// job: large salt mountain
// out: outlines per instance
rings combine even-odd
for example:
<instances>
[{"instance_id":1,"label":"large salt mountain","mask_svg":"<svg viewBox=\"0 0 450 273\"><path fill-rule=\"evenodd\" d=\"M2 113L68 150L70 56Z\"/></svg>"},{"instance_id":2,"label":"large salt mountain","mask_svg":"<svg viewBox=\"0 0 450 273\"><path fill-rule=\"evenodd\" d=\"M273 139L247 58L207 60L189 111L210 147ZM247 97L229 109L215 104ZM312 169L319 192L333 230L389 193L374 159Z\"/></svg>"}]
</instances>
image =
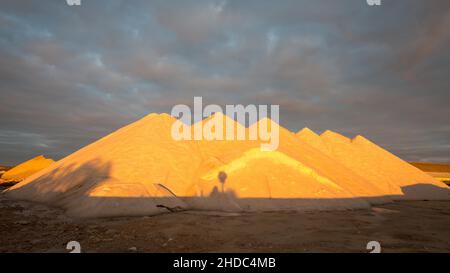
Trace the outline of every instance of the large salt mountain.
<instances>
[{"instance_id":1,"label":"large salt mountain","mask_svg":"<svg viewBox=\"0 0 450 273\"><path fill-rule=\"evenodd\" d=\"M15 198L43 202L66 209L69 214L78 217L93 217L155 214L180 209L206 209L231 211L276 210L288 209L294 210L366 208L373 204L390 202L393 194L402 195L399 185L433 187L433 194L428 194L429 189L418 187L413 190L417 199L427 189L426 199L445 199L449 197L444 185L432 180L416 169L399 173L401 180L392 182L393 176L384 172L392 164L400 164L401 160L373 144L363 141L358 149L365 151L372 157L386 158L384 163L377 163L378 175L384 179L377 180L335 155L340 153L331 149L335 143L322 139L320 149L314 141L299 136L274 123L270 126L278 127L280 144L278 150L267 152L260 149L261 141L235 140L228 141L186 140L176 141L172 138L171 129L176 119L166 114L150 114L137 122L130 124L58 161L49 167L29 177L9 190L6 194ZM223 123L229 122L237 128L242 126L221 113L200 122L204 124L213 118L220 118ZM251 126L260 126L271 120L261 120ZM243 128L248 136L250 128Z\"/></svg>"}]
</instances>

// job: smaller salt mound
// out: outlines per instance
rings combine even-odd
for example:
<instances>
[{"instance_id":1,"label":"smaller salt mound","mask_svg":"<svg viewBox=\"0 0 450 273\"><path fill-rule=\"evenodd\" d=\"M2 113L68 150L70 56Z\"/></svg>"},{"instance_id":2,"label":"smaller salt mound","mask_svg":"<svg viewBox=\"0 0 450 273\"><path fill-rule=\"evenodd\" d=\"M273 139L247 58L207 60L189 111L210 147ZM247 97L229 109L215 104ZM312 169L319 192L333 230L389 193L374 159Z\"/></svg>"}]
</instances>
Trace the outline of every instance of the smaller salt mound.
<instances>
[{"instance_id":1,"label":"smaller salt mound","mask_svg":"<svg viewBox=\"0 0 450 273\"><path fill-rule=\"evenodd\" d=\"M322 210L335 209L366 208L370 206L364 199L358 198L331 180L321 175L309 167L281 152L275 151L269 152L254 148L244 153L239 157L226 164L217 167L205 173L194 183L188 196L196 196L185 201L192 207L199 209L207 209L231 211L242 210L248 211L265 210ZM218 176L222 172L226 174L225 184L220 182Z\"/></svg>"},{"instance_id":2,"label":"smaller salt mound","mask_svg":"<svg viewBox=\"0 0 450 273\"><path fill-rule=\"evenodd\" d=\"M450 192L446 184L435 179L429 175L396 156L370 141L362 136L357 136L352 141L352 145L358 150L365 161L370 163L379 172L389 179L395 184L401 188L403 195L399 196L399 199L416 200L450 200Z\"/></svg>"},{"instance_id":3,"label":"smaller salt mound","mask_svg":"<svg viewBox=\"0 0 450 273\"><path fill-rule=\"evenodd\" d=\"M357 136L352 140L332 131L326 131L320 136L330 152L331 157L342 164L346 166L360 176L381 188L386 196L390 196L394 199L421 200L427 199L432 200L446 200L450 197L447 187L427 175L409 164L361 136Z\"/></svg>"},{"instance_id":4,"label":"smaller salt mound","mask_svg":"<svg viewBox=\"0 0 450 273\"><path fill-rule=\"evenodd\" d=\"M2 179L5 180L16 181L20 181L30 176L35 173L48 167L55 162L54 160L45 158L43 155L41 155L22 163L19 165L9 170L2 175Z\"/></svg>"}]
</instances>

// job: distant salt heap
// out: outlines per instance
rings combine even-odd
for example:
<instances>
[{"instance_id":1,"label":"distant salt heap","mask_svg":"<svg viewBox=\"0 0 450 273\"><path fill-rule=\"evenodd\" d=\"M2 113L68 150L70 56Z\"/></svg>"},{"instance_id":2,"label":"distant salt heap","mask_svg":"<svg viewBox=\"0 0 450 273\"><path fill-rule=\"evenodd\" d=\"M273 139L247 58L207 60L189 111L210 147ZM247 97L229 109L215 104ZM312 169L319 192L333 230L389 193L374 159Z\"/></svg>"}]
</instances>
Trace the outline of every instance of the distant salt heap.
<instances>
[{"instance_id":1,"label":"distant salt heap","mask_svg":"<svg viewBox=\"0 0 450 273\"><path fill-rule=\"evenodd\" d=\"M20 181L28 177L37 172L46 168L55 162L54 160L45 158L45 157L41 155L22 163L11 169L7 171L1 176L2 180L11 181Z\"/></svg>"},{"instance_id":2,"label":"distant salt heap","mask_svg":"<svg viewBox=\"0 0 450 273\"><path fill-rule=\"evenodd\" d=\"M278 151L262 152L258 141L174 141L171 136L171 127L175 119L167 114L153 114L122 128L66 157L47 168L34 174L7 192L10 197L47 203L64 208L71 215L79 217L92 217L157 214L174 209L192 209L238 211L273 210L302 210L366 208L373 204L390 202L392 193L403 194L397 189L402 185L413 186L418 183L441 190L431 196L425 194L427 199L448 199L449 195L442 185L415 171L401 171L401 181L391 187L391 181L381 183L359 169L355 170L349 164L335 156L330 148L331 142L324 141L318 136L313 140L294 134L280 126L280 145ZM361 143L365 151L399 165L401 160ZM219 173L226 173L225 181L218 180ZM417 188L418 199L423 190ZM386 169L386 163L376 165ZM241 125L233 121L237 127ZM384 177L383 171L379 176Z\"/></svg>"}]
</instances>

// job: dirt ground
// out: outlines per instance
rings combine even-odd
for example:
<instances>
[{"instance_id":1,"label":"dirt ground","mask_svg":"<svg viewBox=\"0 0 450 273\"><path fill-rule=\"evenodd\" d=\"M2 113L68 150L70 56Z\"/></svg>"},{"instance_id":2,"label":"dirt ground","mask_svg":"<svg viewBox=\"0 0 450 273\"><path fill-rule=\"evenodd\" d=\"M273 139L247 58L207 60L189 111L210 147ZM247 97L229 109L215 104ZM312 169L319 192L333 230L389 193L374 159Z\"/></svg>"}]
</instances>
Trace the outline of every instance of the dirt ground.
<instances>
[{"instance_id":1,"label":"dirt ground","mask_svg":"<svg viewBox=\"0 0 450 273\"><path fill-rule=\"evenodd\" d=\"M0 194L0 252L68 252L65 245L70 241L79 241L82 252L368 252L365 247L369 241L379 241L383 252L450 252L450 202L426 201L403 201L376 207L371 210L365 210L318 212L293 212L231 213L186 211L155 216L82 220L69 218L60 210L33 203L9 200Z\"/></svg>"}]
</instances>

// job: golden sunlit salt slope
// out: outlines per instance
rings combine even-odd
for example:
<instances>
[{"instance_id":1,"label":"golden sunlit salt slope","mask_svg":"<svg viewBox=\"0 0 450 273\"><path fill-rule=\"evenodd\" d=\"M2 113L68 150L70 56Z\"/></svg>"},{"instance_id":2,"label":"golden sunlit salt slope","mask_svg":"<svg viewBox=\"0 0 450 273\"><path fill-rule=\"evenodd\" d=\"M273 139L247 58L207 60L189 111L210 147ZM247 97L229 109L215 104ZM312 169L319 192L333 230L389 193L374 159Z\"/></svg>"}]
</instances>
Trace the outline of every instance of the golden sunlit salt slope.
<instances>
[{"instance_id":1,"label":"golden sunlit salt slope","mask_svg":"<svg viewBox=\"0 0 450 273\"><path fill-rule=\"evenodd\" d=\"M383 196L382 191L376 186L372 185L362 177L360 177L347 168L328 157L297 138L293 133L273 122L273 125L279 132L280 143L277 151L281 152L289 156L307 166L316 172L333 181L341 187L352 194L356 198L365 198L366 202L374 204L384 203L392 201L389 197ZM259 148L264 141L237 141L204 141L196 142L196 148L202 157L202 163L197 172L199 175L212 168L227 164L232 160L238 159L243 153L251 149ZM238 123L234 126L244 128L247 137L250 131L255 128L259 128L263 123L272 124L269 119L262 119L248 128L243 127ZM215 115L223 119L223 124L236 122L225 115L219 113ZM266 176L270 175L270 169L263 169L262 175ZM284 195L288 198L290 191L286 186ZM276 178L283 184L284 178L281 176ZM205 123L210 119L207 119L202 122ZM269 125L269 130L273 129ZM255 173L260 172L255 169Z\"/></svg>"},{"instance_id":2,"label":"golden sunlit salt slope","mask_svg":"<svg viewBox=\"0 0 450 273\"><path fill-rule=\"evenodd\" d=\"M2 175L2 180L9 180L20 181L39 171L48 167L55 162L51 159L48 159L41 155L22 163L15 167L9 170Z\"/></svg>"},{"instance_id":3,"label":"golden sunlit salt slope","mask_svg":"<svg viewBox=\"0 0 450 273\"><path fill-rule=\"evenodd\" d=\"M293 158L279 151L263 151L259 148L254 148L245 152L239 157L226 164L217 166L205 173L194 183L189 196L201 196L208 195L208 198L192 199L196 207L207 209L233 210L278 210L282 209L297 210L321 210L359 208L366 208L370 206L364 199L358 198L331 180ZM223 185L217 178L220 172L226 173L227 177Z\"/></svg>"},{"instance_id":4,"label":"golden sunlit salt slope","mask_svg":"<svg viewBox=\"0 0 450 273\"><path fill-rule=\"evenodd\" d=\"M445 200L449 199L448 188L444 184L439 182L397 157L361 136L357 136L352 140L332 131L326 131L320 136L316 134L308 129L304 129L296 135L316 148L322 151L377 186L383 190L383 194L392 196L395 199L414 199Z\"/></svg>"}]
</instances>

